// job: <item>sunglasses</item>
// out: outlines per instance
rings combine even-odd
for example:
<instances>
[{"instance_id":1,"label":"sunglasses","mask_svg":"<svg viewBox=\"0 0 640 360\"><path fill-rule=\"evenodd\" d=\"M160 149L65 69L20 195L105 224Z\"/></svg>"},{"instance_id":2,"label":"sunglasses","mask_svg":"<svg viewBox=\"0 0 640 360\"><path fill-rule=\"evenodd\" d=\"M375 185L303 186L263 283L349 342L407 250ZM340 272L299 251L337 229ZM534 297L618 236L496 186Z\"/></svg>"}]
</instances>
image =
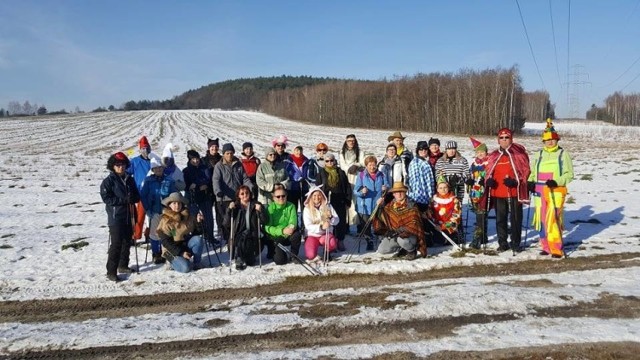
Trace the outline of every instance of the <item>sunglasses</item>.
<instances>
[{"instance_id":1,"label":"sunglasses","mask_svg":"<svg viewBox=\"0 0 640 360\"><path fill-rule=\"evenodd\" d=\"M504 140L509 139L511 138L508 136L502 136L498 138L501 139L506 139Z\"/></svg>"},{"instance_id":2,"label":"sunglasses","mask_svg":"<svg viewBox=\"0 0 640 360\"><path fill-rule=\"evenodd\" d=\"M279 199L287 198L286 197L286 195L275 195L272 197Z\"/></svg>"},{"instance_id":3,"label":"sunglasses","mask_svg":"<svg viewBox=\"0 0 640 360\"><path fill-rule=\"evenodd\" d=\"M285 145L283 144L276 144L275 147L285 147Z\"/></svg>"},{"instance_id":4,"label":"sunglasses","mask_svg":"<svg viewBox=\"0 0 640 360\"><path fill-rule=\"evenodd\" d=\"M115 162L114 167L124 167L127 165L124 163L116 163Z\"/></svg>"},{"instance_id":5,"label":"sunglasses","mask_svg":"<svg viewBox=\"0 0 640 360\"><path fill-rule=\"evenodd\" d=\"M336 161L334 160L325 160L325 163L333 163Z\"/></svg>"},{"instance_id":6,"label":"sunglasses","mask_svg":"<svg viewBox=\"0 0 640 360\"><path fill-rule=\"evenodd\" d=\"M319 149L316 151L321 152L325 152L325 153L329 150L325 149Z\"/></svg>"}]
</instances>

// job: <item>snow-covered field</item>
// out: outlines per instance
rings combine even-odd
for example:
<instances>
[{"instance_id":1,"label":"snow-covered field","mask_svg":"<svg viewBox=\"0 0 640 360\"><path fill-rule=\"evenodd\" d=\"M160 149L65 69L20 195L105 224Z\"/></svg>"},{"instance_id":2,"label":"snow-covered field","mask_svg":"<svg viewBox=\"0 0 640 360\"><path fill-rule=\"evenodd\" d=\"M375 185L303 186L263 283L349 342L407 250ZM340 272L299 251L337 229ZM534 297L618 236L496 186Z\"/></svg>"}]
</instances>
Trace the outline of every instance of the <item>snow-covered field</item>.
<instances>
[{"instance_id":1,"label":"snow-covered field","mask_svg":"<svg viewBox=\"0 0 640 360\"><path fill-rule=\"evenodd\" d=\"M212 252L213 267L181 275L145 261L144 247L137 250L141 271L122 283L111 283L104 278L108 236L104 206L99 195L99 184L107 174L106 161L110 153L124 150L134 154L139 136L146 135L157 153L169 142L177 146L176 163L186 167L186 151L193 148L204 154L207 138L220 138L220 143L230 142L239 150L244 141L251 141L258 154L279 134L286 134L292 145L302 144L308 157L317 143L323 141L337 152L347 134L355 132L364 151L382 156L390 130L350 129L301 124L258 113L243 111L197 110L101 113L39 119L24 118L3 120L0 142L0 272L0 297L2 301L127 296L247 287L280 283L290 276L308 276L299 265L276 266L270 262L241 272L219 265ZM330 317L321 324L375 323L412 317L425 320L446 315L519 313L518 319L487 324L471 324L458 328L452 335L434 340L414 342L410 347L394 344L330 346L240 354L245 358L310 358L327 355L342 358L365 357L402 350L422 356L445 350L482 350L563 343L640 340L640 322L636 317L615 319L575 318L558 320L529 316L533 307L553 307L592 301L603 293L639 297L638 267L619 268L549 274L477 277L417 282L380 288L348 288L330 292L353 296L385 290L393 298L411 297L413 303L407 308L363 309L357 315ZM557 122L556 128L563 138L559 144L572 154L576 177L569 187L570 193L565 214L566 221L565 240L570 258L640 251L640 205L638 201L640 178L640 128ZM328 295L320 291L247 299L235 304L230 311L189 314L162 313L112 319L97 318L79 322L0 322L0 356L23 350L67 349L221 337L318 326L318 321L305 319L295 314L255 314L266 307L278 308L280 303L299 302ZM514 258L509 251L496 256L467 254L463 257L452 257L453 248L434 248L427 259L412 261L382 261L373 253L355 254L353 263L334 262L322 270L330 275L363 273L378 274L417 273L456 266L495 265L531 260L550 261L537 255L537 233L523 230L530 248ZM409 147L432 136L445 140L456 140L463 155L470 159L473 153L469 138L460 136L403 132ZM541 148L539 135L544 123L530 124L523 130L528 135L514 139L533 152ZM520 287L509 282L544 280L554 285L546 287ZM213 329L198 325L213 318L228 320L227 325ZM62 246L83 241L89 244L76 251ZM492 148L497 146L495 137L478 137ZM495 232L490 220L490 246L495 249ZM347 239L348 248L353 247L353 238ZM542 336L552 330L558 336ZM220 254L224 263L227 258L226 252ZM131 264L136 264L133 250Z\"/></svg>"}]
</instances>

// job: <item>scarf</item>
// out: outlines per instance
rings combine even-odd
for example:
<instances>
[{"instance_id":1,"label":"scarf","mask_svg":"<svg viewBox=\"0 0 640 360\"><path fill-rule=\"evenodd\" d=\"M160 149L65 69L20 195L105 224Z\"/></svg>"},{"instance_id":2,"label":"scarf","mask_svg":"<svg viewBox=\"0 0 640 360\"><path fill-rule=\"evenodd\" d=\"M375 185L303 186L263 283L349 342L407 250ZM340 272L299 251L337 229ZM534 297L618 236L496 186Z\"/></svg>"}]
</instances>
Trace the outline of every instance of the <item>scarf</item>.
<instances>
[{"instance_id":1,"label":"scarf","mask_svg":"<svg viewBox=\"0 0 640 360\"><path fill-rule=\"evenodd\" d=\"M545 149L543 150L550 153L554 152L558 150L559 146L557 143L555 146L551 147L546 147L542 148Z\"/></svg>"},{"instance_id":2,"label":"scarf","mask_svg":"<svg viewBox=\"0 0 640 360\"><path fill-rule=\"evenodd\" d=\"M304 156L296 156L292 154L291 153L290 157L299 169L300 168L301 168L306 159L306 157Z\"/></svg>"},{"instance_id":3,"label":"scarf","mask_svg":"<svg viewBox=\"0 0 640 360\"><path fill-rule=\"evenodd\" d=\"M339 176L337 170L337 168L333 167L328 167L324 166L326 167L324 168L328 175L327 184L329 188L336 188L338 185L339 180Z\"/></svg>"}]
</instances>

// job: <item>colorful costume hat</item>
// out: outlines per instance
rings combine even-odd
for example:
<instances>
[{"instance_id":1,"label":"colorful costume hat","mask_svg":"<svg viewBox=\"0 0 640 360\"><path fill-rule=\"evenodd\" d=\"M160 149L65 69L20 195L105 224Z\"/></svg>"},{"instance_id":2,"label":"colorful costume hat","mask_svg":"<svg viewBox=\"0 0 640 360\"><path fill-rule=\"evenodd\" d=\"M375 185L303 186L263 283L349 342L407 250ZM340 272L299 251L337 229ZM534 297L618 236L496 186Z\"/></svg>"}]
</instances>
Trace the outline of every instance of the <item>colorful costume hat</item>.
<instances>
[{"instance_id":1,"label":"colorful costume hat","mask_svg":"<svg viewBox=\"0 0 640 360\"><path fill-rule=\"evenodd\" d=\"M556 131L551 120L551 118L547 118L546 123L546 127L544 130L542 134L542 141L553 140L560 140L560 136L559 135Z\"/></svg>"}]
</instances>

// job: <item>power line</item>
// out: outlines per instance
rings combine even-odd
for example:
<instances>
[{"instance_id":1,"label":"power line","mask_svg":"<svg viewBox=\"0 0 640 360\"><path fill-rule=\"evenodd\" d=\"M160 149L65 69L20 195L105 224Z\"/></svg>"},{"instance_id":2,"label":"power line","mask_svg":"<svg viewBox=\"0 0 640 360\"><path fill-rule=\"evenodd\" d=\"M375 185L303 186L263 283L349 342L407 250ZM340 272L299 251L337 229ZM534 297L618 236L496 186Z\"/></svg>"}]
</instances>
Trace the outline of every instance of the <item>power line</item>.
<instances>
[{"instance_id":1,"label":"power line","mask_svg":"<svg viewBox=\"0 0 640 360\"><path fill-rule=\"evenodd\" d=\"M515 0L517 5L520 17L524 30L525 34L530 50L536 69L544 89L546 89L546 87L539 68L533 49L531 43L528 33L526 25L524 21L520 5L518 1L519 0Z\"/></svg>"},{"instance_id":2,"label":"power line","mask_svg":"<svg viewBox=\"0 0 640 360\"><path fill-rule=\"evenodd\" d=\"M627 69L614 80L608 84L602 87L607 87L613 84L623 77L634 65L640 61L640 55Z\"/></svg>"},{"instance_id":3,"label":"power line","mask_svg":"<svg viewBox=\"0 0 640 360\"><path fill-rule=\"evenodd\" d=\"M634 77L628 84L624 86L621 90L622 91L628 87L630 85L636 80L640 77L640 73Z\"/></svg>"},{"instance_id":4,"label":"power line","mask_svg":"<svg viewBox=\"0 0 640 360\"><path fill-rule=\"evenodd\" d=\"M563 87L561 78L559 70L559 66L558 59L556 42L555 33L554 23L552 9L552 5L551 0L549 0L549 9L551 21L551 25L553 41L554 49L555 62L558 79L560 86L561 92L563 88Z\"/></svg>"}]
</instances>

